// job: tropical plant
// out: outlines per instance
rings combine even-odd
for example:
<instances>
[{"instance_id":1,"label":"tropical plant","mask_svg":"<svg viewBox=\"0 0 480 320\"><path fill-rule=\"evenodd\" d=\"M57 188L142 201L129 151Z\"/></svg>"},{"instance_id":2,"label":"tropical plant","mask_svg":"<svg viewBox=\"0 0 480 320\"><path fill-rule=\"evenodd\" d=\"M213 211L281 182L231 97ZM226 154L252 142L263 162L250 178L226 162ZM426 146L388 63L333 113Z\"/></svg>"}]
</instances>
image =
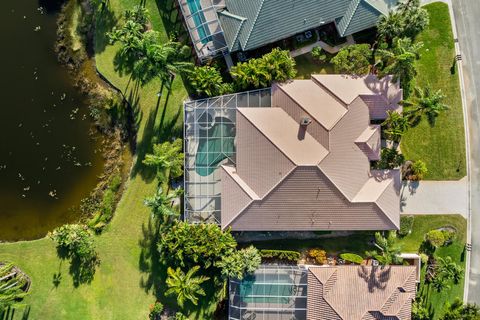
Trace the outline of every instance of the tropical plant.
<instances>
[{"instance_id":1,"label":"tropical plant","mask_svg":"<svg viewBox=\"0 0 480 320\"><path fill-rule=\"evenodd\" d=\"M400 229L398 233L400 237L402 237L406 236L411 233L414 221L414 217L411 215L407 216L403 215L400 219Z\"/></svg>"},{"instance_id":2,"label":"tropical plant","mask_svg":"<svg viewBox=\"0 0 480 320\"><path fill-rule=\"evenodd\" d=\"M356 254L350 253L342 253L341 255L340 253L340 258L346 261L357 264L363 264L361 263L365 260L362 257Z\"/></svg>"},{"instance_id":3,"label":"tropical plant","mask_svg":"<svg viewBox=\"0 0 480 320\"><path fill-rule=\"evenodd\" d=\"M355 75L365 75L369 73L370 69L372 56L372 52L371 48L369 44L354 44L342 48L337 54L331 61L334 65L337 71L337 72Z\"/></svg>"},{"instance_id":4,"label":"tropical plant","mask_svg":"<svg viewBox=\"0 0 480 320\"><path fill-rule=\"evenodd\" d=\"M78 258L81 260L88 260L95 256L96 256L95 248L93 238L87 226L75 224L67 224L55 229L48 234L49 238L56 242L59 249L66 251L67 256Z\"/></svg>"},{"instance_id":5,"label":"tropical plant","mask_svg":"<svg viewBox=\"0 0 480 320\"><path fill-rule=\"evenodd\" d=\"M421 297L417 297L412 304L412 320L428 320L432 319L431 313L426 306L423 298Z\"/></svg>"},{"instance_id":6,"label":"tropical plant","mask_svg":"<svg viewBox=\"0 0 480 320\"><path fill-rule=\"evenodd\" d=\"M169 267L167 270L168 278L167 276L166 283L168 287L165 293L166 296L175 295L177 300L178 305L183 308L185 302L189 301L195 305L199 304L198 303L199 296L206 296L205 292L201 286L201 284L208 280L209 278L205 276L194 276L200 268L199 266L194 266L186 274L179 268L173 269Z\"/></svg>"},{"instance_id":7,"label":"tropical plant","mask_svg":"<svg viewBox=\"0 0 480 320\"><path fill-rule=\"evenodd\" d=\"M399 153L396 149L390 148L382 148L381 153L381 159L376 163L374 167L378 169L392 169L396 168L400 166L404 163L405 160L403 155Z\"/></svg>"},{"instance_id":8,"label":"tropical plant","mask_svg":"<svg viewBox=\"0 0 480 320\"><path fill-rule=\"evenodd\" d=\"M385 265L389 265L393 264L397 265L402 263L403 259L400 257L401 249L397 241L396 231L389 231L386 238L379 232L375 232L375 240L374 244L379 250L367 251L366 254L368 256L373 257L378 260L381 264Z\"/></svg>"},{"instance_id":9,"label":"tropical plant","mask_svg":"<svg viewBox=\"0 0 480 320\"><path fill-rule=\"evenodd\" d=\"M163 181L168 184L168 179L180 177L183 173L184 154L182 152L182 139L177 139L172 142L167 141L160 144L155 144L153 147L153 153L145 156L143 163L148 166L155 167L157 172L157 177L159 181Z\"/></svg>"},{"instance_id":10,"label":"tropical plant","mask_svg":"<svg viewBox=\"0 0 480 320\"><path fill-rule=\"evenodd\" d=\"M426 241L436 248L443 246L445 243L445 238L443 232L440 230L430 230L425 236Z\"/></svg>"},{"instance_id":11,"label":"tropical plant","mask_svg":"<svg viewBox=\"0 0 480 320\"><path fill-rule=\"evenodd\" d=\"M409 107L407 114L413 119L416 117L422 117L422 115L426 115L428 121L431 126L435 126L436 119L440 114L442 112L449 109L447 105L442 102L446 97L441 90L434 91L428 86L423 89L418 87L415 88L415 94L413 99L402 102L405 107Z\"/></svg>"},{"instance_id":12,"label":"tropical plant","mask_svg":"<svg viewBox=\"0 0 480 320\"><path fill-rule=\"evenodd\" d=\"M222 231L218 225L212 224L192 224L181 221L174 221L173 225L161 234L159 242L159 250L174 266L189 267L200 264L205 269L215 266L215 264L226 256L233 254L235 252L237 243L229 231Z\"/></svg>"},{"instance_id":13,"label":"tropical plant","mask_svg":"<svg viewBox=\"0 0 480 320\"><path fill-rule=\"evenodd\" d=\"M404 35L405 24L403 16L397 11L391 11L386 15L382 15L379 19L377 25L377 29L379 39L385 40L389 44L391 44L394 38L403 37Z\"/></svg>"},{"instance_id":14,"label":"tropical plant","mask_svg":"<svg viewBox=\"0 0 480 320\"><path fill-rule=\"evenodd\" d=\"M9 309L16 309L24 306L26 304L20 303L27 294L24 290L25 286L28 281L23 274L18 272L14 270L14 266L10 262L5 264L0 264L0 315L4 315L2 313Z\"/></svg>"},{"instance_id":15,"label":"tropical plant","mask_svg":"<svg viewBox=\"0 0 480 320\"><path fill-rule=\"evenodd\" d=\"M313 48L311 52L312 58L316 61L323 63L327 61L327 56L325 52L322 47L318 46L317 46Z\"/></svg>"},{"instance_id":16,"label":"tropical plant","mask_svg":"<svg viewBox=\"0 0 480 320\"><path fill-rule=\"evenodd\" d=\"M233 79L236 87L241 90L252 88L261 88L270 86L273 81L283 82L295 77L296 73L295 64L295 60L290 56L289 51L276 48L269 53L260 58L252 59L246 62L240 63L230 69L230 73Z\"/></svg>"},{"instance_id":17,"label":"tropical plant","mask_svg":"<svg viewBox=\"0 0 480 320\"><path fill-rule=\"evenodd\" d=\"M463 301L458 298L452 303L446 302L444 314L439 320L480 320L480 311L479 307L475 304L464 304Z\"/></svg>"},{"instance_id":18,"label":"tropical plant","mask_svg":"<svg viewBox=\"0 0 480 320\"><path fill-rule=\"evenodd\" d=\"M416 76L415 62L419 57L419 51L423 46L422 42L413 43L410 38L396 38L392 49L378 49L376 52L379 58L382 62L383 67L380 71L380 76L393 75L393 81L400 81L405 94L407 97L410 93L411 80Z\"/></svg>"},{"instance_id":19,"label":"tropical plant","mask_svg":"<svg viewBox=\"0 0 480 320\"><path fill-rule=\"evenodd\" d=\"M153 216L160 219L165 222L171 221L172 218L179 218L180 213L173 205L174 201L183 194L183 189L179 188L169 192L167 194L163 192L163 188L159 187L155 195L144 200L144 204L151 209Z\"/></svg>"},{"instance_id":20,"label":"tropical plant","mask_svg":"<svg viewBox=\"0 0 480 320\"><path fill-rule=\"evenodd\" d=\"M273 250L263 249L259 251L262 258L284 260L290 262L296 262L300 259L301 255L300 252L296 251L286 250Z\"/></svg>"},{"instance_id":21,"label":"tropical plant","mask_svg":"<svg viewBox=\"0 0 480 320\"><path fill-rule=\"evenodd\" d=\"M395 111L387 111L387 116L386 120L382 124L382 126L385 126L384 132L386 135L387 139L392 140L398 143L409 127L409 123L408 118Z\"/></svg>"},{"instance_id":22,"label":"tropical plant","mask_svg":"<svg viewBox=\"0 0 480 320\"><path fill-rule=\"evenodd\" d=\"M161 318L161 313L163 312L164 308L163 304L157 301L158 302L156 302L150 306L149 319L152 320L160 320Z\"/></svg>"},{"instance_id":23,"label":"tropical plant","mask_svg":"<svg viewBox=\"0 0 480 320\"><path fill-rule=\"evenodd\" d=\"M436 273L436 277L443 277L447 279L452 280L457 285L463 277L464 270L461 266L454 262L450 256L444 257L446 258L438 257L437 260L438 263L435 269Z\"/></svg>"},{"instance_id":24,"label":"tropical plant","mask_svg":"<svg viewBox=\"0 0 480 320\"><path fill-rule=\"evenodd\" d=\"M432 283L433 288L438 292L440 292L451 288L450 284L448 283L448 279L444 277L438 276L437 276L433 278Z\"/></svg>"},{"instance_id":25,"label":"tropical plant","mask_svg":"<svg viewBox=\"0 0 480 320\"><path fill-rule=\"evenodd\" d=\"M229 87L224 83L221 75L218 69L214 67L206 65L207 66L195 67L193 72L189 74L189 79L191 85L199 95L205 95L209 97L216 96L228 93Z\"/></svg>"},{"instance_id":26,"label":"tropical plant","mask_svg":"<svg viewBox=\"0 0 480 320\"><path fill-rule=\"evenodd\" d=\"M180 312L176 312L174 317L168 319L177 320L188 320L189 318L187 316Z\"/></svg>"},{"instance_id":27,"label":"tropical plant","mask_svg":"<svg viewBox=\"0 0 480 320\"><path fill-rule=\"evenodd\" d=\"M428 170L426 164L421 160L417 160L413 162L411 166L412 175L410 175L409 179L415 181L422 180L424 177L428 172Z\"/></svg>"},{"instance_id":28,"label":"tropical plant","mask_svg":"<svg viewBox=\"0 0 480 320\"><path fill-rule=\"evenodd\" d=\"M124 14L124 17L126 21L134 21L140 24L145 27L146 27L149 22L149 13L147 9L144 6L140 5L136 5L131 9L127 9Z\"/></svg>"},{"instance_id":29,"label":"tropical plant","mask_svg":"<svg viewBox=\"0 0 480 320\"><path fill-rule=\"evenodd\" d=\"M311 248L313 249L309 249L307 253L307 256L312 259L315 260L316 263L320 264L324 264L327 262L327 258L326 253L324 250L316 248Z\"/></svg>"},{"instance_id":30,"label":"tropical plant","mask_svg":"<svg viewBox=\"0 0 480 320\"><path fill-rule=\"evenodd\" d=\"M232 278L242 280L245 274L249 274L254 272L257 269L261 262L261 257L259 251L255 247L251 246L249 247L235 251L229 255L222 256L220 261L216 262L215 266L221 269L221 274L225 279Z\"/></svg>"}]
</instances>

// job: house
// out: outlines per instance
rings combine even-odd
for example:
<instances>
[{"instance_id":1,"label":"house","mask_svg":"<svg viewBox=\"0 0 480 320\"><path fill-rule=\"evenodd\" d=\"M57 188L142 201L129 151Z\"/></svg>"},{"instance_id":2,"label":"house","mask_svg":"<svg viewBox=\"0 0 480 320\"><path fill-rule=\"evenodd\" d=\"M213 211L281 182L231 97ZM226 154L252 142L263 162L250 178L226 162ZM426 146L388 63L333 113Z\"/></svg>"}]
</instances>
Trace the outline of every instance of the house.
<instances>
[{"instance_id":1,"label":"house","mask_svg":"<svg viewBox=\"0 0 480 320\"><path fill-rule=\"evenodd\" d=\"M196 51L200 60L222 53L252 50L330 23L334 24L340 36L344 37L375 26L380 16L385 15L397 4L397 0L254 0L179 0L179 5Z\"/></svg>"},{"instance_id":2,"label":"house","mask_svg":"<svg viewBox=\"0 0 480 320\"><path fill-rule=\"evenodd\" d=\"M400 229L400 190L401 180L399 170L373 170L370 162L380 160L381 140L380 126L376 123L386 118L388 110L401 112L402 91L398 82L392 82L391 76L379 79L375 76L354 77L342 75L313 75L309 80L295 80L281 84L275 84L271 90L271 108L236 108L236 163L227 163L221 166L221 225L223 229L230 228L235 231L377 230Z\"/></svg>"},{"instance_id":3,"label":"house","mask_svg":"<svg viewBox=\"0 0 480 320\"><path fill-rule=\"evenodd\" d=\"M231 279L229 290L229 320L258 319L287 319L328 320L407 320L411 319L412 302L416 293L416 270L414 266L375 266L353 265L327 266L308 266L262 265L257 271L241 280Z\"/></svg>"}]
</instances>

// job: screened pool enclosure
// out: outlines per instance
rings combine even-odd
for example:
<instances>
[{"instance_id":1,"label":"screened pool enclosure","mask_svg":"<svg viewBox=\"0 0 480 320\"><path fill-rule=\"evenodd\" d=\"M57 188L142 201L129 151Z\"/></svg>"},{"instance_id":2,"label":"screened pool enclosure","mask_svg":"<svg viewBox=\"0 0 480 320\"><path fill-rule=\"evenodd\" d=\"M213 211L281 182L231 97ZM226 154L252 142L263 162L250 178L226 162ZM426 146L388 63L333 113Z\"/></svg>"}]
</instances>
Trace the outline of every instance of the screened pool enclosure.
<instances>
[{"instance_id":1,"label":"screened pool enclosure","mask_svg":"<svg viewBox=\"0 0 480 320\"><path fill-rule=\"evenodd\" d=\"M301 266L273 265L262 265L254 274L247 276L242 281L234 280L230 280L229 289L229 320L245 320L249 319L264 320L285 320L306 319L307 299L307 269Z\"/></svg>"},{"instance_id":2,"label":"screened pool enclosure","mask_svg":"<svg viewBox=\"0 0 480 320\"><path fill-rule=\"evenodd\" d=\"M228 163L235 163L235 133L236 109L247 107L271 107L271 94L269 88L221 96L207 99L188 101L184 103L184 139L185 165L184 186L185 190L184 203L185 220L193 223L204 222L220 223L221 187L219 164Z\"/></svg>"}]
</instances>

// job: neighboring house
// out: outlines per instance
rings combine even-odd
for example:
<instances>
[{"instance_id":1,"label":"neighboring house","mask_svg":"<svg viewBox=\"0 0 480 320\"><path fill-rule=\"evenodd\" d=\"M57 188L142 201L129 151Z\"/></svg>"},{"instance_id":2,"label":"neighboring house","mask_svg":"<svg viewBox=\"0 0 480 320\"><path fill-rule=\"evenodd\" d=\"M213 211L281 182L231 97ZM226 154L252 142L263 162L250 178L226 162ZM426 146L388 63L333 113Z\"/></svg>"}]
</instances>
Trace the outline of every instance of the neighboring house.
<instances>
[{"instance_id":1,"label":"neighboring house","mask_svg":"<svg viewBox=\"0 0 480 320\"><path fill-rule=\"evenodd\" d=\"M294 266L262 265L255 273L246 277L241 281L231 279L229 290L229 320L263 319L268 320L273 319L342 320L407 320L411 319L412 302L416 293L416 266L361 266L357 265L329 266Z\"/></svg>"},{"instance_id":2,"label":"neighboring house","mask_svg":"<svg viewBox=\"0 0 480 320\"><path fill-rule=\"evenodd\" d=\"M371 123L385 118L387 109L401 112L402 91L397 83L392 83L390 77L379 79L372 75L364 77L355 77L340 75L313 75L310 80L295 80L282 84L276 84L272 87L271 108L238 108L236 116L236 164L226 164L221 167L221 226L236 231L370 230L383 230L398 229L400 224L400 198L399 194L401 182L399 170L371 170L371 161L380 160L380 125Z\"/></svg>"},{"instance_id":3,"label":"neighboring house","mask_svg":"<svg viewBox=\"0 0 480 320\"><path fill-rule=\"evenodd\" d=\"M380 16L385 15L397 4L397 0L254 0L179 0L180 7L195 48L200 60L221 53L252 50L318 27L330 23L334 23L340 36L346 36L375 26Z\"/></svg>"}]
</instances>

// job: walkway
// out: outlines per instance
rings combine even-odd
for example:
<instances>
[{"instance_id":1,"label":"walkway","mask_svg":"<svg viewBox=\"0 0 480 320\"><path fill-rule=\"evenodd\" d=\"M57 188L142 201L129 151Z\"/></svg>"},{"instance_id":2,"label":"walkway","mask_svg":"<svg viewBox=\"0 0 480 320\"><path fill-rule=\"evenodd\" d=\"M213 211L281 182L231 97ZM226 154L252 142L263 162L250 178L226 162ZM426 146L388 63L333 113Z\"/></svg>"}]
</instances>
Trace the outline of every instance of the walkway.
<instances>
[{"instance_id":1,"label":"walkway","mask_svg":"<svg viewBox=\"0 0 480 320\"><path fill-rule=\"evenodd\" d=\"M319 46L323 48L326 51L331 54L335 54L342 48L348 45L356 44L355 43L354 38L350 35L346 37L347 41L344 43L340 45L333 47L324 42L319 40L319 41L298 49L290 51L290 53L291 57L295 57L311 52L313 48Z\"/></svg>"},{"instance_id":2,"label":"walkway","mask_svg":"<svg viewBox=\"0 0 480 320\"><path fill-rule=\"evenodd\" d=\"M401 214L460 214L467 218L468 206L468 180L465 176L463 179L456 181L431 181L409 182L405 182L401 190Z\"/></svg>"}]
</instances>

